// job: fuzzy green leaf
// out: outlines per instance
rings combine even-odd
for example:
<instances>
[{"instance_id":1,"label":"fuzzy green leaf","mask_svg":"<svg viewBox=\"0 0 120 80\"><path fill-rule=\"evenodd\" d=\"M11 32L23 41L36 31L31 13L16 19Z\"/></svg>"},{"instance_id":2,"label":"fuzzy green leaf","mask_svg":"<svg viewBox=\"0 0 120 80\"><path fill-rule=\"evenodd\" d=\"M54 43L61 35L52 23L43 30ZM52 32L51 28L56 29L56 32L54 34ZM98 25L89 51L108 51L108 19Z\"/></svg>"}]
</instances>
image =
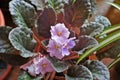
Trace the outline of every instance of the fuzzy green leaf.
<instances>
[{"instance_id":1,"label":"fuzzy green leaf","mask_svg":"<svg viewBox=\"0 0 120 80\"><path fill-rule=\"evenodd\" d=\"M0 26L0 53L13 53L11 52L15 51L14 47L12 46L8 38L9 32L13 29L11 27L5 26Z\"/></svg>"},{"instance_id":2,"label":"fuzzy green leaf","mask_svg":"<svg viewBox=\"0 0 120 80\"><path fill-rule=\"evenodd\" d=\"M76 65L71 67L68 69L66 76L65 74L65 76L66 80L93 80L93 79L91 72L87 69L89 68L84 67L86 66L78 65L80 66Z\"/></svg>"},{"instance_id":3,"label":"fuzzy green leaf","mask_svg":"<svg viewBox=\"0 0 120 80\"><path fill-rule=\"evenodd\" d=\"M94 36L101 33L104 29L104 26L102 24L95 22L89 22L91 23L87 23L83 25L80 29L81 30L80 35L85 35Z\"/></svg>"},{"instance_id":4,"label":"fuzzy green leaf","mask_svg":"<svg viewBox=\"0 0 120 80\"><path fill-rule=\"evenodd\" d=\"M25 72L23 72L19 75L18 80L41 80L41 77L40 76L32 77L27 73Z\"/></svg>"},{"instance_id":5,"label":"fuzzy green leaf","mask_svg":"<svg viewBox=\"0 0 120 80\"><path fill-rule=\"evenodd\" d=\"M18 78L18 80L32 80L30 76L25 72L23 72Z\"/></svg>"},{"instance_id":6,"label":"fuzzy green leaf","mask_svg":"<svg viewBox=\"0 0 120 80\"><path fill-rule=\"evenodd\" d=\"M90 36L85 35L81 35L83 36L80 36L76 42L76 45L73 50L78 51L81 53L81 52L85 51L85 50L93 47L97 45L98 45L98 43L96 39Z\"/></svg>"},{"instance_id":7,"label":"fuzzy green leaf","mask_svg":"<svg viewBox=\"0 0 120 80\"><path fill-rule=\"evenodd\" d=\"M55 70L55 71L59 72L63 72L63 71L68 69L69 65L67 62L63 61L61 61L57 59L54 57L47 57L47 59L51 61L52 65Z\"/></svg>"},{"instance_id":8,"label":"fuzzy green leaf","mask_svg":"<svg viewBox=\"0 0 120 80\"><path fill-rule=\"evenodd\" d=\"M36 41L33 39L32 32L30 29L22 27L19 27L15 28L10 32L9 37L10 41L14 47L15 48L21 52L21 56L26 57L30 57L34 55L33 52L32 52L35 47Z\"/></svg>"},{"instance_id":9,"label":"fuzzy green leaf","mask_svg":"<svg viewBox=\"0 0 120 80\"><path fill-rule=\"evenodd\" d=\"M97 61L93 61L87 60L89 61L86 61L85 65L91 72L93 76L93 80L110 80L110 74L108 69L102 62L95 60Z\"/></svg>"},{"instance_id":10,"label":"fuzzy green leaf","mask_svg":"<svg viewBox=\"0 0 120 80\"><path fill-rule=\"evenodd\" d=\"M11 14L16 25L18 25L20 27L27 27L31 28L35 26L37 15L35 10L33 6L27 2L26 2L23 0L12 0L9 4L9 8L10 14Z\"/></svg>"},{"instance_id":11,"label":"fuzzy green leaf","mask_svg":"<svg viewBox=\"0 0 120 80\"><path fill-rule=\"evenodd\" d=\"M101 16L100 15L95 17L95 22L99 23L105 26L103 27L106 28L112 25L111 24L111 23L107 17Z\"/></svg>"},{"instance_id":12,"label":"fuzzy green leaf","mask_svg":"<svg viewBox=\"0 0 120 80\"><path fill-rule=\"evenodd\" d=\"M68 4L69 2L69 0L45 0L46 6L52 8L58 13L61 13L59 12L63 11L64 7L64 4Z\"/></svg>"}]
</instances>

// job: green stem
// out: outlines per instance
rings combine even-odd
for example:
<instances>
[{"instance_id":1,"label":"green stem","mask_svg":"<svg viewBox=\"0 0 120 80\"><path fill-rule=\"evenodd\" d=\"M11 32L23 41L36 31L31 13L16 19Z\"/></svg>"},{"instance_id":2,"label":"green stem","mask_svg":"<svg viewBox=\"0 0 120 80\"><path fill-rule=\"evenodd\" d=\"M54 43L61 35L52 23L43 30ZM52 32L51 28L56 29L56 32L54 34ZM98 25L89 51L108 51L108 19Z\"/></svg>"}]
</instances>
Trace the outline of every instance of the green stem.
<instances>
[{"instance_id":1,"label":"green stem","mask_svg":"<svg viewBox=\"0 0 120 80\"><path fill-rule=\"evenodd\" d=\"M118 3L106 2L108 4L113 6L119 10L120 10L120 5Z\"/></svg>"},{"instance_id":2,"label":"green stem","mask_svg":"<svg viewBox=\"0 0 120 80\"><path fill-rule=\"evenodd\" d=\"M77 64L82 60L87 57L94 52L99 50L111 43L119 39L120 39L120 30L117 31L110 34L105 38L101 41L100 41L98 45L88 50L84 53L83 53L82 57L81 55L77 62Z\"/></svg>"},{"instance_id":3,"label":"green stem","mask_svg":"<svg viewBox=\"0 0 120 80\"><path fill-rule=\"evenodd\" d=\"M105 34L107 34L116 30L120 29L120 24L116 24L118 25L111 26L103 31L101 34L97 35L98 36L96 37L101 36Z\"/></svg>"},{"instance_id":4,"label":"green stem","mask_svg":"<svg viewBox=\"0 0 120 80\"><path fill-rule=\"evenodd\" d=\"M114 65L120 61L120 57L119 57L116 59L108 65L108 68L111 69Z\"/></svg>"}]
</instances>

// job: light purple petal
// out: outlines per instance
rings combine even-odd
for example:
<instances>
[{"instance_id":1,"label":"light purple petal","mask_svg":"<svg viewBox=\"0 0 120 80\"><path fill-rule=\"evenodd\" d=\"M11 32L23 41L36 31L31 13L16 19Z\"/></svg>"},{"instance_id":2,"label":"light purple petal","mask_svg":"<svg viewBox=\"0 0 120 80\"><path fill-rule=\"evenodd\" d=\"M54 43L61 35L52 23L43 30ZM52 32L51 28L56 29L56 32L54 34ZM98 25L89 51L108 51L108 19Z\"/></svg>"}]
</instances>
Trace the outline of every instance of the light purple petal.
<instances>
[{"instance_id":1,"label":"light purple petal","mask_svg":"<svg viewBox=\"0 0 120 80\"><path fill-rule=\"evenodd\" d=\"M68 56L70 53L68 49L67 48L63 48L62 51L62 55L64 56Z\"/></svg>"},{"instance_id":2,"label":"light purple petal","mask_svg":"<svg viewBox=\"0 0 120 80\"><path fill-rule=\"evenodd\" d=\"M54 70L51 64L47 59L46 57L38 57L39 59L37 62L35 58L33 61L35 66L35 70L36 74L40 74L40 73L44 75L45 73L54 71ZM44 67L42 66L45 65Z\"/></svg>"},{"instance_id":3,"label":"light purple petal","mask_svg":"<svg viewBox=\"0 0 120 80\"><path fill-rule=\"evenodd\" d=\"M47 53L48 51L51 57L55 56L56 58L61 59L63 58L62 53L62 49L63 43L58 42L53 39L50 39L49 43L47 47L49 47L47 49Z\"/></svg>"},{"instance_id":4,"label":"light purple petal","mask_svg":"<svg viewBox=\"0 0 120 80\"><path fill-rule=\"evenodd\" d=\"M59 23L54 26L52 26L50 31L52 36L52 37L57 36L67 38L69 37L70 33L67 28L66 28L64 24Z\"/></svg>"},{"instance_id":5,"label":"light purple petal","mask_svg":"<svg viewBox=\"0 0 120 80\"><path fill-rule=\"evenodd\" d=\"M74 36L72 39L71 37L68 41L67 45L69 48L73 48L76 44L74 40L75 38Z\"/></svg>"},{"instance_id":6,"label":"light purple petal","mask_svg":"<svg viewBox=\"0 0 120 80\"><path fill-rule=\"evenodd\" d=\"M27 67L28 70L28 73L33 76L36 76L35 67L32 63L29 67L28 65L28 69Z\"/></svg>"}]
</instances>

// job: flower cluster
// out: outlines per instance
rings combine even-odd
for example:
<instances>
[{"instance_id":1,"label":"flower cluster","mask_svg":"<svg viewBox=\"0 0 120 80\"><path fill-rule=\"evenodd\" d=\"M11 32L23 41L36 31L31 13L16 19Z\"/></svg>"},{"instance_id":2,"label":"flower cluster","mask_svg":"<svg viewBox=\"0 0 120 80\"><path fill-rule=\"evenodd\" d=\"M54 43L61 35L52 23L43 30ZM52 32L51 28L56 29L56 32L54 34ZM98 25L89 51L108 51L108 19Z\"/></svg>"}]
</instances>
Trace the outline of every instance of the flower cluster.
<instances>
[{"instance_id":1,"label":"flower cluster","mask_svg":"<svg viewBox=\"0 0 120 80\"><path fill-rule=\"evenodd\" d=\"M23 68L21 69L27 70L30 75L35 76L41 74L43 75L47 73L47 72L51 72L54 71L54 70L51 63L46 57L42 55L39 55L36 57L31 61L30 61L26 64L20 67Z\"/></svg>"},{"instance_id":2,"label":"flower cluster","mask_svg":"<svg viewBox=\"0 0 120 80\"><path fill-rule=\"evenodd\" d=\"M47 52L49 52L51 57L55 57L59 59L61 59L65 56L71 55L70 54L69 49L73 48L75 45L75 40L74 42L75 37L71 38L69 38L70 33L67 28L66 28L64 24L59 23L54 26L52 26L50 31L51 33L51 40L50 38L49 43L47 47L48 47Z\"/></svg>"},{"instance_id":3,"label":"flower cluster","mask_svg":"<svg viewBox=\"0 0 120 80\"><path fill-rule=\"evenodd\" d=\"M48 47L47 50L50 54L51 57L55 57L59 59L61 59L65 56L68 56L70 54L69 49L73 48L75 45L75 40L74 42L75 37L71 38L69 38L70 33L67 28L66 28L64 24L59 24L61 23L57 24L54 26L52 26L50 31L52 36L51 35L51 40L50 38L49 43L47 47ZM26 66L20 67L24 69L24 70L28 70L28 71L31 75L36 76L36 74L41 74L43 75L47 73L47 72L51 72L54 71L53 66L52 68L52 63L44 56L40 54L38 56L33 59L31 63L29 63L29 66L25 67Z\"/></svg>"}]
</instances>

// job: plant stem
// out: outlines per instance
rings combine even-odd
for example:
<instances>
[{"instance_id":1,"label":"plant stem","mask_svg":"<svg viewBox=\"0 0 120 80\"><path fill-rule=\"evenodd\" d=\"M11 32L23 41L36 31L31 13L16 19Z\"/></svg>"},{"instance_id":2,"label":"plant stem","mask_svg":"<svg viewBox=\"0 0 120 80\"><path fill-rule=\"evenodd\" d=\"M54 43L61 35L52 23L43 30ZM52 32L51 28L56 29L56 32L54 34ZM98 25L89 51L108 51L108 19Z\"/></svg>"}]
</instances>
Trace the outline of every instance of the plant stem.
<instances>
[{"instance_id":1,"label":"plant stem","mask_svg":"<svg viewBox=\"0 0 120 80\"><path fill-rule=\"evenodd\" d=\"M33 36L36 41L37 41L38 45L38 47L43 48L44 50L48 50L47 49L41 42L43 39L44 38L39 38L37 34L36 35L36 31L33 27Z\"/></svg>"},{"instance_id":2,"label":"plant stem","mask_svg":"<svg viewBox=\"0 0 120 80\"><path fill-rule=\"evenodd\" d=\"M114 65L120 61L120 57L119 57L116 59L108 65L108 68L111 69Z\"/></svg>"}]
</instances>

